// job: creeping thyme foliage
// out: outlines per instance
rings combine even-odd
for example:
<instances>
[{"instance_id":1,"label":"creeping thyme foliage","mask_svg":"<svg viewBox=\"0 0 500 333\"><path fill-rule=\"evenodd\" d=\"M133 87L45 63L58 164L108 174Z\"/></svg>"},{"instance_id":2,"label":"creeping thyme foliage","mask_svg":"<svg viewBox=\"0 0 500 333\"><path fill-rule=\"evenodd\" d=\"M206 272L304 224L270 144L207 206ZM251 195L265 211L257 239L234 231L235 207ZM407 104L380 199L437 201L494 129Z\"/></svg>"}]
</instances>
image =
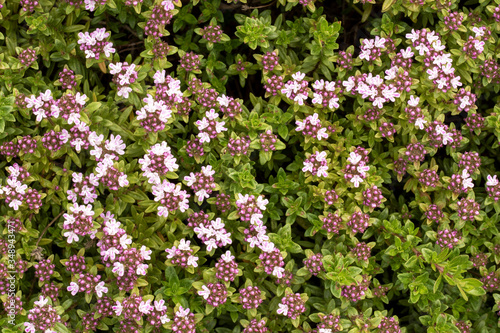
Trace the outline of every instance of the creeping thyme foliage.
<instances>
[{"instance_id":1,"label":"creeping thyme foliage","mask_svg":"<svg viewBox=\"0 0 500 333\"><path fill-rule=\"evenodd\" d=\"M497 151L500 146L500 70L498 64L500 1L416 0L274 0L174 0L0 0L0 327L3 332L110 332L239 333L290 332L294 333L497 332L500 328L500 188Z\"/></svg>"}]
</instances>

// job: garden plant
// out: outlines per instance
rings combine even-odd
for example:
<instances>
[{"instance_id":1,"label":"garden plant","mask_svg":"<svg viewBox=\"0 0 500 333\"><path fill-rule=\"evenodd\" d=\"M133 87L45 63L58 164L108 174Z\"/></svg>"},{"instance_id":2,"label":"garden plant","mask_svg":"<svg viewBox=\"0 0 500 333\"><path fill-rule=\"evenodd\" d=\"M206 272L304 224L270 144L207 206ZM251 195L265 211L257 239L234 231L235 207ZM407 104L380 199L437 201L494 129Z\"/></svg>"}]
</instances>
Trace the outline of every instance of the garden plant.
<instances>
[{"instance_id":1,"label":"garden plant","mask_svg":"<svg viewBox=\"0 0 500 333\"><path fill-rule=\"evenodd\" d=\"M5 333L133 332L232 333L434 332L439 333L500 332L500 97L500 0L154 0L0 0L0 332Z\"/></svg>"}]
</instances>

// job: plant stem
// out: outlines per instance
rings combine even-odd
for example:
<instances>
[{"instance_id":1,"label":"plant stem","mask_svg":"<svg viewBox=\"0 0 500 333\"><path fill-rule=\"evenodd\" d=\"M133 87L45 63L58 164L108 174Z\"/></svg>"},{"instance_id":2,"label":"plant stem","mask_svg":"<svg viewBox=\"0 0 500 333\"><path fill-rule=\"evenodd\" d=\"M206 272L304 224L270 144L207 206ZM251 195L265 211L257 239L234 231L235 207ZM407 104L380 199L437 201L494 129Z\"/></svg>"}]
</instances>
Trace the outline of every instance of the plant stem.
<instances>
[{"instance_id":1,"label":"plant stem","mask_svg":"<svg viewBox=\"0 0 500 333\"><path fill-rule=\"evenodd\" d=\"M50 226L65 212L63 211L61 211L44 229L41 234L36 243L35 248L37 248L39 243L41 239L44 235Z\"/></svg>"}]
</instances>

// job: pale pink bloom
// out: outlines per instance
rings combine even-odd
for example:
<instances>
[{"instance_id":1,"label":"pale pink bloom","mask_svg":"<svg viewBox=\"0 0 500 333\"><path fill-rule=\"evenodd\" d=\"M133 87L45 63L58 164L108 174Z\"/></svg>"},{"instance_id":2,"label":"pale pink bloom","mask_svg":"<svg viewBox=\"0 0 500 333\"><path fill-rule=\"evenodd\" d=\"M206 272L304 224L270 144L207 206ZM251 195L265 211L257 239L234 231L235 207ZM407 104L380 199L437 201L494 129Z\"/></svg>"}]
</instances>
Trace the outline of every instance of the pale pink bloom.
<instances>
[{"instance_id":1,"label":"pale pink bloom","mask_svg":"<svg viewBox=\"0 0 500 333\"><path fill-rule=\"evenodd\" d=\"M278 314L282 314L286 316L288 313L288 306L284 304L281 303L277 306L279 307L277 311Z\"/></svg>"},{"instance_id":2,"label":"pale pink bloom","mask_svg":"<svg viewBox=\"0 0 500 333\"><path fill-rule=\"evenodd\" d=\"M488 175L487 176L487 181L486 185L489 186L496 186L499 182L497 178L497 175L492 175L494 176Z\"/></svg>"},{"instance_id":3,"label":"pale pink bloom","mask_svg":"<svg viewBox=\"0 0 500 333\"><path fill-rule=\"evenodd\" d=\"M210 294L210 291L206 285L203 285L201 291L198 291L198 294L204 298L205 300L209 298Z\"/></svg>"},{"instance_id":4,"label":"pale pink bloom","mask_svg":"<svg viewBox=\"0 0 500 333\"><path fill-rule=\"evenodd\" d=\"M66 232L62 235L68 238L67 241L67 243L71 244L71 243L75 241L75 242L79 241L79 238L77 234L71 231L67 231L69 232Z\"/></svg>"},{"instance_id":5,"label":"pale pink bloom","mask_svg":"<svg viewBox=\"0 0 500 333\"><path fill-rule=\"evenodd\" d=\"M103 294L104 292L104 294L108 292L108 288L104 286L105 282L103 281L102 281L98 283L95 288L95 291L98 297L101 298Z\"/></svg>"},{"instance_id":6,"label":"pale pink bloom","mask_svg":"<svg viewBox=\"0 0 500 333\"><path fill-rule=\"evenodd\" d=\"M122 312L123 308L120 302L118 301L116 301L116 305L111 308L115 311L116 316L120 316Z\"/></svg>"},{"instance_id":7,"label":"pale pink bloom","mask_svg":"<svg viewBox=\"0 0 500 333\"><path fill-rule=\"evenodd\" d=\"M79 289L79 287L77 283L73 282L72 283L71 281L70 286L67 287L67 291L71 292L71 295L74 296L78 293Z\"/></svg>"}]
</instances>

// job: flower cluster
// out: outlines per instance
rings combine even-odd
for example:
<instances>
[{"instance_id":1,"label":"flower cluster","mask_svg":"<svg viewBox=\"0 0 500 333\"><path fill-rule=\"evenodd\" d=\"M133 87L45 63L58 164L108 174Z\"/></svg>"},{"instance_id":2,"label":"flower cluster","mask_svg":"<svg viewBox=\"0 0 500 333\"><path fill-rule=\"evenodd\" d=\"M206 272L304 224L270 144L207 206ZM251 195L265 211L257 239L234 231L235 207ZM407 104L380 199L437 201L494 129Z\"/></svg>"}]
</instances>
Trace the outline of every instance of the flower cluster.
<instances>
[{"instance_id":1,"label":"flower cluster","mask_svg":"<svg viewBox=\"0 0 500 333\"><path fill-rule=\"evenodd\" d=\"M438 185L439 181L439 175L438 175L436 170L430 169L424 169L423 171L419 173L418 178L418 180L423 186L435 188Z\"/></svg>"},{"instance_id":2,"label":"flower cluster","mask_svg":"<svg viewBox=\"0 0 500 333\"><path fill-rule=\"evenodd\" d=\"M172 327L172 331L178 333L196 333L195 324L195 319L194 315L189 308L184 309L181 305L175 313L173 320Z\"/></svg>"},{"instance_id":3,"label":"flower cluster","mask_svg":"<svg viewBox=\"0 0 500 333\"><path fill-rule=\"evenodd\" d=\"M370 217L368 214L365 214L360 211L355 211L351 216L347 223L347 228L354 234L358 233L363 233L370 225L369 221Z\"/></svg>"},{"instance_id":4,"label":"flower cluster","mask_svg":"<svg viewBox=\"0 0 500 333\"><path fill-rule=\"evenodd\" d=\"M248 286L248 287L240 289L239 292L239 300L242 305L243 309L257 309L259 306L263 301L262 295L262 291L256 286Z\"/></svg>"},{"instance_id":5,"label":"flower cluster","mask_svg":"<svg viewBox=\"0 0 500 333\"><path fill-rule=\"evenodd\" d=\"M168 254L166 259L170 259L169 262L174 265L183 268L185 268L189 266L194 267L199 267L197 262L199 258L193 255L194 251L190 246L190 241L186 241L185 239L181 239L179 245L174 247L165 249Z\"/></svg>"},{"instance_id":6,"label":"flower cluster","mask_svg":"<svg viewBox=\"0 0 500 333\"><path fill-rule=\"evenodd\" d=\"M323 224L322 229L323 229L328 232L326 233L331 233L338 234L341 226L342 224L342 218L336 213L334 214L329 212L327 216L323 218Z\"/></svg>"},{"instance_id":7,"label":"flower cluster","mask_svg":"<svg viewBox=\"0 0 500 333\"><path fill-rule=\"evenodd\" d=\"M185 190L181 190L181 185L179 184L176 185L172 183L165 179L162 183L155 184L152 188L152 192L155 197L154 200L160 203L160 206L158 206L158 215L167 218L170 212L174 212L178 210L184 212L189 208L189 204L188 199L190 196Z\"/></svg>"},{"instance_id":8,"label":"flower cluster","mask_svg":"<svg viewBox=\"0 0 500 333\"><path fill-rule=\"evenodd\" d=\"M209 198L212 191L216 188L216 184L213 176L215 172L210 164L207 166L202 166L202 171L195 173L191 172L189 176L185 176L183 180L187 181L187 185L194 191L197 198L198 202L203 202L204 198Z\"/></svg>"},{"instance_id":9,"label":"flower cluster","mask_svg":"<svg viewBox=\"0 0 500 333\"><path fill-rule=\"evenodd\" d=\"M212 139L216 138L218 134L228 130L224 127L225 123L224 121L215 121L218 117L218 113L216 113L214 109L210 109L202 120L199 120L195 123L199 131L198 137L201 143L208 143Z\"/></svg>"},{"instance_id":10,"label":"flower cluster","mask_svg":"<svg viewBox=\"0 0 500 333\"><path fill-rule=\"evenodd\" d=\"M427 219L435 223L439 223L444 217L444 215L442 211L437 205L433 204L431 204L427 209L424 215Z\"/></svg>"},{"instance_id":11,"label":"flower cluster","mask_svg":"<svg viewBox=\"0 0 500 333\"><path fill-rule=\"evenodd\" d=\"M286 97L298 103L298 105L304 105L304 101L308 98L308 95L310 90L308 81L304 80L305 76L305 73L301 73L300 71L292 75L293 80L289 80L284 86L281 90L282 94L286 95Z\"/></svg>"},{"instance_id":12,"label":"flower cluster","mask_svg":"<svg viewBox=\"0 0 500 333\"><path fill-rule=\"evenodd\" d=\"M110 69L110 74L114 75L113 79L113 83L117 86L117 96L121 96L125 98L129 98L129 93L132 92L132 88L129 86L136 81L138 72L135 69L135 64L130 65L126 62L122 63L123 62L119 62L114 64L112 63L109 65Z\"/></svg>"},{"instance_id":13,"label":"flower cluster","mask_svg":"<svg viewBox=\"0 0 500 333\"><path fill-rule=\"evenodd\" d=\"M177 170L179 166L178 166L176 158L172 155L171 150L168 146L166 141L163 141L152 146L143 157L143 158L138 161L141 166L141 170L143 171L143 176L147 177L150 184L154 184L156 185L161 184L161 177L163 177L169 172L173 172Z\"/></svg>"},{"instance_id":14,"label":"flower cluster","mask_svg":"<svg viewBox=\"0 0 500 333\"><path fill-rule=\"evenodd\" d=\"M226 251L226 253L222 255L215 265L216 274L216 278L225 282L233 282L239 271L238 268L238 264L234 261L235 257L231 255L231 251Z\"/></svg>"},{"instance_id":15,"label":"flower cluster","mask_svg":"<svg viewBox=\"0 0 500 333\"><path fill-rule=\"evenodd\" d=\"M144 33L149 36L153 36L156 40L163 36L162 32L165 26L170 22L173 17L172 11L174 8L173 2L169 0L165 0L159 5L155 5L152 9L152 13L144 28Z\"/></svg>"},{"instance_id":16,"label":"flower cluster","mask_svg":"<svg viewBox=\"0 0 500 333\"><path fill-rule=\"evenodd\" d=\"M322 80L316 80L312 85L314 90L312 104L318 104L326 108L327 107L332 110L339 108L339 102L338 104L339 98L335 86L335 82L326 81Z\"/></svg>"},{"instance_id":17,"label":"flower cluster","mask_svg":"<svg viewBox=\"0 0 500 333\"><path fill-rule=\"evenodd\" d=\"M363 276L363 280L361 282L354 284L343 286L342 285L341 296L344 297L351 302L356 302L360 300L365 296L365 293L368 289L370 282L367 276Z\"/></svg>"},{"instance_id":18,"label":"flower cluster","mask_svg":"<svg viewBox=\"0 0 500 333\"><path fill-rule=\"evenodd\" d=\"M136 112L137 117L136 118L137 120L141 120L141 126L148 132L158 132L165 129L166 124L172 116L172 110L167 106L163 100L158 101L149 94L142 100L147 104Z\"/></svg>"},{"instance_id":19,"label":"flower cluster","mask_svg":"<svg viewBox=\"0 0 500 333\"><path fill-rule=\"evenodd\" d=\"M406 38L410 40L414 49L418 51L420 56L425 55L423 64L429 79L432 80L436 89L446 92L451 89L455 89L463 85L460 81L460 76L455 75L455 69L452 64L451 54L443 51L445 47L441 42L440 38L434 31L430 31L426 29L416 30L412 29L411 33L406 34Z\"/></svg>"},{"instance_id":20,"label":"flower cluster","mask_svg":"<svg viewBox=\"0 0 500 333\"><path fill-rule=\"evenodd\" d=\"M450 249L454 248L462 238L459 232L459 231L447 229L443 229L445 230L439 230L437 233L437 237L436 244L437 244L442 248L448 247Z\"/></svg>"},{"instance_id":21,"label":"flower cluster","mask_svg":"<svg viewBox=\"0 0 500 333\"><path fill-rule=\"evenodd\" d=\"M462 220L467 221L474 221L475 217L479 215L480 208L480 204L476 202L472 199L467 199L463 198L457 202L457 211L458 215Z\"/></svg>"},{"instance_id":22,"label":"flower cluster","mask_svg":"<svg viewBox=\"0 0 500 333\"><path fill-rule=\"evenodd\" d=\"M37 61L36 51L32 48L31 47L26 49L25 49L20 53L18 57L19 61L22 65L26 67L30 67L33 63Z\"/></svg>"},{"instance_id":23,"label":"flower cluster","mask_svg":"<svg viewBox=\"0 0 500 333\"><path fill-rule=\"evenodd\" d=\"M64 214L65 221L64 222L63 229L68 231L63 233L64 237L67 237L67 241L70 245L73 242L78 242L80 238L90 233L93 227L93 218L94 212L90 204L85 206L74 203L69 209L70 213Z\"/></svg>"},{"instance_id":24,"label":"flower cluster","mask_svg":"<svg viewBox=\"0 0 500 333\"><path fill-rule=\"evenodd\" d=\"M103 54L108 58L117 51L113 47L113 43L105 40L110 36L110 34L105 28L96 29L96 30L89 34L88 32L82 33L81 31L78 35L79 39L77 44L80 44L80 50L84 52L87 59L92 59L99 60Z\"/></svg>"},{"instance_id":25,"label":"flower cluster","mask_svg":"<svg viewBox=\"0 0 500 333\"><path fill-rule=\"evenodd\" d=\"M266 152L270 151L274 151L276 150L276 146L275 145L278 140L278 137L274 134L273 134L271 130L266 130L266 132L260 134L259 140L261 145L262 150Z\"/></svg>"},{"instance_id":26,"label":"flower cluster","mask_svg":"<svg viewBox=\"0 0 500 333\"><path fill-rule=\"evenodd\" d=\"M323 261L322 263L323 256L321 253L317 253L303 260L304 266L312 275L317 276L323 269Z\"/></svg>"},{"instance_id":27,"label":"flower cluster","mask_svg":"<svg viewBox=\"0 0 500 333\"><path fill-rule=\"evenodd\" d=\"M375 185L363 191L363 205L364 205L371 208L375 208L380 207L381 204L384 199L384 197L381 190Z\"/></svg>"},{"instance_id":28,"label":"flower cluster","mask_svg":"<svg viewBox=\"0 0 500 333\"><path fill-rule=\"evenodd\" d=\"M227 299L227 289L225 285L220 283L210 283L207 285L203 285L202 290L197 293L204 298L208 304L214 307L217 307L225 303Z\"/></svg>"},{"instance_id":29,"label":"flower cluster","mask_svg":"<svg viewBox=\"0 0 500 333\"><path fill-rule=\"evenodd\" d=\"M326 151L320 152L316 150L315 154L309 156L303 163L304 167L302 169L303 172L309 172L313 175L320 177L328 177L328 163L326 158L327 154Z\"/></svg>"},{"instance_id":30,"label":"flower cluster","mask_svg":"<svg viewBox=\"0 0 500 333\"><path fill-rule=\"evenodd\" d=\"M309 116L302 121L298 120L296 122L297 126L296 131L301 132L307 137L316 137L317 140L328 139L327 129L321 126L321 122L318 117L318 113L315 113L311 116Z\"/></svg>"},{"instance_id":31,"label":"flower cluster","mask_svg":"<svg viewBox=\"0 0 500 333\"><path fill-rule=\"evenodd\" d=\"M370 258L371 254L371 247L367 244L363 242L361 242L356 244L354 248L351 249L352 254L356 256L358 260L362 261L366 261Z\"/></svg>"},{"instance_id":32,"label":"flower cluster","mask_svg":"<svg viewBox=\"0 0 500 333\"><path fill-rule=\"evenodd\" d=\"M6 204L15 210L19 210L20 206L25 203L30 210L38 210L42 205L41 198L41 194L36 190L23 183L30 175L27 170L15 163L13 165L6 168L10 174L7 178L7 184L4 186L0 186L0 198L4 199Z\"/></svg>"},{"instance_id":33,"label":"flower cluster","mask_svg":"<svg viewBox=\"0 0 500 333\"><path fill-rule=\"evenodd\" d=\"M299 317L301 313L306 312L305 303L302 299L300 294L296 294L290 293L281 299L281 303L278 304L278 308L277 313L286 316L291 319L295 319Z\"/></svg>"},{"instance_id":34,"label":"flower cluster","mask_svg":"<svg viewBox=\"0 0 500 333\"><path fill-rule=\"evenodd\" d=\"M344 173L344 178L354 185L355 189L359 187L360 183L364 181L370 168L367 164L367 156L364 157L360 154L356 152L351 152L348 159L349 164L346 165L343 171Z\"/></svg>"},{"instance_id":35,"label":"flower cluster","mask_svg":"<svg viewBox=\"0 0 500 333\"><path fill-rule=\"evenodd\" d=\"M497 175L487 175L486 190L489 196L490 197L494 199L492 200L498 201L500 198L500 183L497 178Z\"/></svg>"},{"instance_id":36,"label":"flower cluster","mask_svg":"<svg viewBox=\"0 0 500 333\"><path fill-rule=\"evenodd\" d=\"M207 247L207 251L211 251L217 248L232 244L231 233L226 231L224 222L222 222L221 218L217 218L211 221L208 225L201 224L193 229L194 231Z\"/></svg>"},{"instance_id":37,"label":"flower cluster","mask_svg":"<svg viewBox=\"0 0 500 333\"><path fill-rule=\"evenodd\" d=\"M252 319L242 332L245 333L266 333L270 332L268 328L264 325L267 323L263 320Z\"/></svg>"},{"instance_id":38,"label":"flower cluster","mask_svg":"<svg viewBox=\"0 0 500 333\"><path fill-rule=\"evenodd\" d=\"M48 303L49 299L42 296L40 296L39 300L34 302L35 307L30 310L27 316L28 321L24 323L25 328L25 332L29 333L42 332L55 332L50 329L56 324L61 322L61 317L57 313L56 309L49 304Z\"/></svg>"}]
</instances>

